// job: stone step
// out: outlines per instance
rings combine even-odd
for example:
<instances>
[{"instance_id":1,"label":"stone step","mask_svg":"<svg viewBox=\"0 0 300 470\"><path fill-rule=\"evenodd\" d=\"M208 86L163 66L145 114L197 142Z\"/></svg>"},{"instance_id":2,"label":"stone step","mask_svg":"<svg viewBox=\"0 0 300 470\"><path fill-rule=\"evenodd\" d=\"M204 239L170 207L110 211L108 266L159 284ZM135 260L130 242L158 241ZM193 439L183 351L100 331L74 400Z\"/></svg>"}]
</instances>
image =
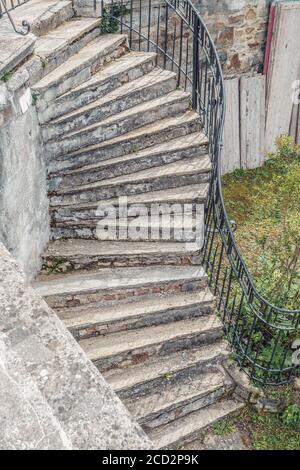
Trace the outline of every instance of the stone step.
<instances>
[{"instance_id":1,"label":"stone step","mask_svg":"<svg viewBox=\"0 0 300 470\"><path fill-rule=\"evenodd\" d=\"M195 132L200 131L201 125L199 115L193 111L188 112L171 117L166 118L139 128L129 131L128 133L100 143L63 156L52 156L48 161L48 172L52 173L65 170L66 169L79 168L85 165L132 153L151 147L156 144L167 142L177 137L182 137Z\"/></svg>"},{"instance_id":2,"label":"stone step","mask_svg":"<svg viewBox=\"0 0 300 470\"><path fill-rule=\"evenodd\" d=\"M219 339L222 335L222 325L215 315L208 315L206 316L174 322L171 327L169 324L154 326L123 332L113 333L106 336L101 336L80 340L79 343L87 355L101 371L107 370L118 367L120 368L129 365L141 363L151 356L161 357L174 352L191 348L211 343Z\"/></svg>"},{"instance_id":3,"label":"stone step","mask_svg":"<svg viewBox=\"0 0 300 470\"><path fill-rule=\"evenodd\" d=\"M0 21L1 26L0 37L1 54L0 63L0 79L7 74L10 74L20 67L23 62L27 62L33 54L36 38L30 34L25 36L15 33L8 18L4 16ZM1 88L3 88L3 82L1 81Z\"/></svg>"},{"instance_id":4,"label":"stone step","mask_svg":"<svg viewBox=\"0 0 300 470\"><path fill-rule=\"evenodd\" d=\"M29 2L19 6L10 12L14 22L17 27L21 27L23 19L24 20L28 21L31 27L30 31L36 36L41 36L56 28L66 21L73 17L74 12L71 0L30 0ZM17 0L13 0L15 7L18 2Z\"/></svg>"},{"instance_id":5,"label":"stone step","mask_svg":"<svg viewBox=\"0 0 300 470\"><path fill-rule=\"evenodd\" d=\"M77 270L107 267L124 267L150 265L178 265L199 264L199 252L195 249L186 247L185 243L167 242L142 242L116 241L118 242L77 239L61 239L50 243L43 255L44 270L48 270L54 267L58 258L61 262L61 267L65 272Z\"/></svg>"},{"instance_id":6,"label":"stone step","mask_svg":"<svg viewBox=\"0 0 300 470\"><path fill-rule=\"evenodd\" d=\"M197 132L156 145L134 153L101 161L95 164L86 165L78 169L65 170L62 172L50 174L49 190L54 191L59 188L89 183L132 173L146 169L155 167L170 163L197 155L206 154L208 151L208 141L205 135L201 132Z\"/></svg>"},{"instance_id":7,"label":"stone step","mask_svg":"<svg viewBox=\"0 0 300 470\"><path fill-rule=\"evenodd\" d=\"M50 200L51 206L62 205L67 205L85 202L93 202L106 199L111 199L117 197L162 190L192 184L201 184L209 182L210 177L211 165L210 159L208 155L200 155L195 157L168 164L158 167L140 171L129 175L120 176L103 181L88 184L57 191L52 196Z\"/></svg>"},{"instance_id":8,"label":"stone step","mask_svg":"<svg viewBox=\"0 0 300 470\"><path fill-rule=\"evenodd\" d=\"M204 205L198 205L195 210L191 210L189 206L177 208L178 212L172 214L167 212L167 208L164 208L165 213L161 215L158 211L154 210L150 216L128 217L117 219L111 218L112 212L116 212L115 208L105 208L110 213L110 217L99 220L82 220L71 222L58 223L51 231L51 236L52 240L58 240L62 238L67 240L72 239L76 240L81 239L87 242L115 242L119 243L125 241L130 245L139 242L146 244L156 242L162 243L164 245L170 242L181 242L197 244L197 250L202 249L204 230ZM182 213L179 212L181 208Z\"/></svg>"},{"instance_id":9,"label":"stone step","mask_svg":"<svg viewBox=\"0 0 300 470\"><path fill-rule=\"evenodd\" d=\"M61 308L78 306L95 302L104 303L111 301L120 301L131 297L152 294L170 294L184 292L193 292L206 287L207 277L202 267L196 266L151 266L124 268L104 268L93 271L68 274L61 274L60 267L60 260L57 260L56 269L50 270L48 274L40 275L33 286L52 308Z\"/></svg>"},{"instance_id":10,"label":"stone step","mask_svg":"<svg viewBox=\"0 0 300 470\"><path fill-rule=\"evenodd\" d=\"M42 36L48 33L48 32L57 28L64 23L74 16L73 2L69 0L61 0L56 2L53 6L49 6L33 23L29 21L31 25L31 32L37 36ZM27 4L30 8L33 8L33 4L32 1ZM34 8L35 13L38 5L37 4L35 2ZM40 5L45 4L44 0L41 0ZM22 17L24 20L25 16Z\"/></svg>"},{"instance_id":11,"label":"stone step","mask_svg":"<svg viewBox=\"0 0 300 470\"><path fill-rule=\"evenodd\" d=\"M108 62L123 55L127 50L127 39L126 35L112 34L110 35L100 36L95 39L46 76L32 87L33 92L39 96L37 103L37 109L40 112L47 108L49 103L59 96L65 93L89 79L103 67Z\"/></svg>"},{"instance_id":12,"label":"stone step","mask_svg":"<svg viewBox=\"0 0 300 470\"><path fill-rule=\"evenodd\" d=\"M184 444L195 440L208 427L220 420L230 415L240 413L245 404L228 398L224 398L209 406L177 419L167 424L154 429L148 434L156 449L170 448L175 450L179 446L184 446Z\"/></svg>"},{"instance_id":13,"label":"stone step","mask_svg":"<svg viewBox=\"0 0 300 470\"><path fill-rule=\"evenodd\" d=\"M192 185L151 192L127 196L127 211L134 217L139 216L141 206L148 211L148 215L151 215L151 210L153 206L158 204L161 214L169 213L170 207L174 213L177 213L177 207L181 209L183 205L189 205L194 212L196 209L196 205L203 204L207 197L209 189L209 183L198 185ZM103 212L108 205L115 208L114 212L104 214L107 219L110 217L114 220L119 218L120 214L119 198L102 201L98 201L94 203L84 203L66 206L58 206L51 208L50 213L51 213L52 227L68 227L68 223L76 223L89 220L95 224L103 218Z\"/></svg>"},{"instance_id":14,"label":"stone step","mask_svg":"<svg viewBox=\"0 0 300 470\"><path fill-rule=\"evenodd\" d=\"M166 380L160 390L155 390L144 396L135 396L122 400L130 413L138 422L142 426L146 433L148 433L156 428L167 424L173 421L211 405L225 396L231 391L233 387L232 383L221 370L213 370L199 374L191 373L187 373L183 378L177 378L176 382Z\"/></svg>"},{"instance_id":15,"label":"stone step","mask_svg":"<svg viewBox=\"0 0 300 470\"><path fill-rule=\"evenodd\" d=\"M136 129L155 122L162 119L186 112L190 105L190 94L181 90L177 90L163 96L145 103L140 104L108 118L102 121L74 132L64 135L61 139L48 141L45 147L48 158L59 155L64 155L81 149L86 146L94 145L121 135L126 134L132 129Z\"/></svg>"},{"instance_id":16,"label":"stone step","mask_svg":"<svg viewBox=\"0 0 300 470\"><path fill-rule=\"evenodd\" d=\"M43 62L44 66L44 73L48 73L54 70L72 56L98 36L100 35L100 24L101 20L98 18L82 18L74 17L67 22L59 26L45 35L38 38L35 47L35 55L39 56Z\"/></svg>"},{"instance_id":17,"label":"stone step","mask_svg":"<svg viewBox=\"0 0 300 470\"><path fill-rule=\"evenodd\" d=\"M51 140L94 124L103 120L147 101L153 100L171 92L175 90L177 85L176 74L172 72L155 68L153 71L126 84L85 106L81 106L80 108L57 119L52 120L42 128L42 133L44 142Z\"/></svg>"},{"instance_id":18,"label":"stone step","mask_svg":"<svg viewBox=\"0 0 300 470\"><path fill-rule=\"evenodd\" d=\"M132 51L106 65L98 72L93 75L89 80L65 93L57 98L46 107L43 111L39 108L39 121L43 124L71 112L96 100L111 92L119 87L148 73L155 67L156 53L148 53Z\"/></svg>"},{"instance_id":19,"label":"stone step","mask_svg":"<svg viewBox=\"0 0 300 470\"><path fill-rule=\"evenodd\" d=\"M171 296L151 296L111 305L103 306L87 306L79 308L68 308L57 311L58 315L76 339L84 339L90 337L131 330L150 326L154 326L198 317L212 312L213 304L213 297L210 292L205 290L200 292L179 294Z\"/></svg>"},{"instance_id":20,"label":"stone step","mask_svg":"<svg viewBox=\"0 0 300 470\"><path fill-rule=\"evenodd\" d=\"M228 345L225 341L221 340L197 348L175 352L165 356L160 356L159 362L155 356L147 358L142 364L135 364L122 369L112 369L103 373L106 380L117 393L121 399L126 399L135 396L143 396L155 390L161 390L167 382L172 384L192 374L199 374L206 371L211 371L221 364L229 356L230 352Z\"/></svg>"}]
</instances>

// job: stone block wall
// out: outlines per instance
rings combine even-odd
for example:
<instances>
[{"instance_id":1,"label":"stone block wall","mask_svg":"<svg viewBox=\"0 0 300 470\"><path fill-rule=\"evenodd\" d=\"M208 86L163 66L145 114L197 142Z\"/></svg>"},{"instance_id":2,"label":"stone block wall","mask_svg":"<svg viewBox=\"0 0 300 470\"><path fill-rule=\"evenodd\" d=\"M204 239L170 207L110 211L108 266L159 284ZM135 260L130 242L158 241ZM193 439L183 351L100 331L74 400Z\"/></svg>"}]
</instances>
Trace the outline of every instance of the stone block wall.
<instances>
[{"instance_id":1,"label":"stone block wall","mask_svg":"<svg viewBox=\"0 0 300 470\"><path fill-rule=\"evenodd\" d=\"M40 131L29 83L29 74L25 69L22 73L18 73L6 82L0 81L0 239L18 261L29 278L33 277L40 267L40 255L49 238L49 215L46 182L46 170L40 137Z\"/></svg>"},{"instance_id":2,"label":"stone block wall","mask_svg":"<svg viewBox=\"0 0 300 470\"><path fill-rule=\"evenodd\" d=\"M194 0L194 4L198 9L204 20L212 37L215 42L221 61L223 65L225 74L232 75L253 72L261 72L263 67L264 55L268 23L270 0ZM164 0L154 0L152 3L153 16L151 18L151 38L156 42L157 11L160 5L160 24L161 36L163 36L165 28L165 17ZM170 13L169 30L169 36L168 40L170 49L172 48L172 44L174 32L174 25L177 20L178 26L176 30L179 36L180 24L176 15ZM147 36L148 22L148 8L149 4L148 0L142 0L142 32ZM139 23L139 10L140 0L133 0L133 22L137 27ZM185 38L190 34L185 27Z\"/></svg>"},{"instance_id":3,"label":"stone block wall","mask_svg":"<svg viewBox=\"0 0 300 470\"><path fill-rule=\"evenodd\" d=\"M242 73L252 71L262 71L269 13L269 8L271 0L195 0L194 4L198 7L216 44L221 60L224 65L224 69L225 73L230 74Z\"/></svg>"}]
</instances>

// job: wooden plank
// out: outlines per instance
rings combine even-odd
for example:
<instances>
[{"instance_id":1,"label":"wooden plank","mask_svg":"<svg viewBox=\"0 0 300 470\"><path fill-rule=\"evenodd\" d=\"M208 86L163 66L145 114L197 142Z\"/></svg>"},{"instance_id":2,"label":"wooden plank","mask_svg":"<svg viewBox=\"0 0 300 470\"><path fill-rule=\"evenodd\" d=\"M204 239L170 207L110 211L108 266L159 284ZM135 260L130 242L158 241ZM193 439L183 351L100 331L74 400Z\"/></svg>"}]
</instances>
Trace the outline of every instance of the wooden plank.
<instances>
[{"instance_id":1,"label":"wooden plank","mask_svg":"<svg viewBox=\"0 0 300 470\"><path fill-rule=\"evenodd\" d=\"M299 48L300 40L300 2L287 3L279 4L275 31L275 38L272 45L273 51L271 55L271 61L269 83L267 112L266 129L266 149L268 152L274 150L276 140L278 136L289 132L293 103L291 98L292 86L293 82L299 78L300 60Z\"/></svg>"},{"instance_id":2,"label":"wooden plank","mask_svg":"<svg viewBox=\"0 0 300 470\"><path fill-rule=\"evenodd\" d=\"M240 120L239 97L239 79L237 78L225 80L225 89L227 105L225 122L224 137L224 144L221 159L221 170L222 174L230 173L236 169L240 168Z\"/></svg>"},{"instance_id":3,"label":"wooden plank","mask_svg":"<svg viewBox=\"0 0 300 470\"><path fill-rule=\"evenodd\" d=\"M270 62L271 54L271 46L272 44L274 27L276 15L276 5L273 1L270 6L268 28L266 46L265 55L264 68L264 72L263 70L264 75L268 75Z\"/></svg>"},{"instance_id":4,"label":"wooden plank","mask_svg":"<svg viewBox=\"0 0 300 470\"><path fill-rule=\"evenodd\" d=\"M298 104L294 104L292 112L290 127L289 133L292 138L294 143L297 143L298 137L298 130L299 110L299 106Z\"/></svg>"},{"instance_id":5,"label":"wooden plank","mask_svg":"<svg viewBox=\"0 0 300 470\"><path fill-rule=\"evenodd\" d=\"M240 127L241 131L241 167L244 169L249 169L258 167L263 164L265 155L265 87L266 79L264 75L259 74L252 77L242 77L240 83L240 117L241 123Z\"/></svg>"}]
</instances>

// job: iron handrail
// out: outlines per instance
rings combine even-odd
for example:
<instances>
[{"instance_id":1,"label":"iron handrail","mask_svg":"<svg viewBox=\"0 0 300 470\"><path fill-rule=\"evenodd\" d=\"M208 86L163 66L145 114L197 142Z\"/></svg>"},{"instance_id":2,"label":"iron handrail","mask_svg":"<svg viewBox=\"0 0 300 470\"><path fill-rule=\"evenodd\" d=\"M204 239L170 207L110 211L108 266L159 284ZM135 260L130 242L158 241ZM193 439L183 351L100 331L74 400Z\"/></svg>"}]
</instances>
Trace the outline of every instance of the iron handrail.
<instances>
[{"instance_id":1,"label":"iron handrail","mask_svg":"<svg viewBox=\"0 0 300 470\"><path fill-rule=\"evenodd\" d=\"M30 25L26 20L22 20L22 24L23 30L17 28L11 15L10 12L19 6L29 2L29 0L17 0L17 3L15 4L14 0L11 1L10 8L7 4L6 0L0 0L0 19L5 14L6 14L15 32L18 34L25 36L30 32Z\"/></svg>"},{"instance_id":2,"label":"iron handrail","mask_svg":"<svg viewBox=\"0 0 300 470\"><path fill-rule=\"evenodd\" d=\"M193 109L198 112L205 132L209 139L211 160L213 169L209 195L205 208L205 232L203 252L203 262L209 277L209 282L218 300L218 310L223 322L227 337L235 349L236 358L241 368L254 380L263 384L275 385L289 382L298 366L292 362L293 343L294 335L300 331L300 310L292 310L278 307L265 298L257 289L237 244L226 208L222 191L221 166L221 155L226 109L225 84L222 68L214 42L199 12L190 0L163 0L159 3L154 0L125 1L123 0L106 2L102 2L102 6L115 23L119 25L121 32L128 31L130 49L157 51L157 62L161 67L177 71L178 85L191 90L193 99ZM155 14L154 28L151 26Z\"/></svg>"}]
</instances>

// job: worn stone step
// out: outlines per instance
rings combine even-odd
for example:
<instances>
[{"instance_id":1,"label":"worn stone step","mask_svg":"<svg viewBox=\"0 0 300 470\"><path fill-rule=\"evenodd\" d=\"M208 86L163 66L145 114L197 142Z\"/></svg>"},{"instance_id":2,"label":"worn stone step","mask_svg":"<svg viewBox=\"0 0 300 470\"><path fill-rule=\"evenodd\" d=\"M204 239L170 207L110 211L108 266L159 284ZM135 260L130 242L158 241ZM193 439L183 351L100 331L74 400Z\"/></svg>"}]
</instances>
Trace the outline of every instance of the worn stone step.
<instances>
[{"instance_id":1,"label":"worn stone step","mask_svg":"<svg viewBox=\"0 0 300 470\"><path fill-rule=\"evenodd\" d=\"M141 171L127 175L117 177L102 181L56 191L52 196L50 201L51 206L62 205L67 205L84 202L93 202L106 199L111 199L117 197L162 190L183 186L190 184L201 184L209 182L210 177L211 165L210 159L208 155L201 155L192 158Z\"/></svg>"},{"instance_id":2,"label":"worn stone step","mask_svg":"<svg viewBox=\"0 0 300 470\"><path fill-rule=\"evenodd\" d=\"M161 214L172 212L176 214L179 207L182 211L182 206L188 206L192 211L196 211L197 205L202 205L205 201L207 197L209 189L209 183L185 186L128 196L127 199L126 209L132 217L139 216L141 206L151 215L152 207L158 205ZM72 222L76 223L88 220L96 223L103 218L103 212L109 206L114 207L114 211L104 213L107 220L110 216L114 220L119 218L121 209L121 216L123 206L119 206L119 198L100 201L89 203L83 203L66 206L55 206L50 208L52 227L60 227L62 228Z\"/></svg>"},{"instance_id":3,"label":"worn stone step","mask_svg":"<svg viewBox=\"0 0 300 470\"><path fill-rule=\"evenodd\" d=\"M61 0L56 2L53 6L49 6L39 17L32 22L29 20L31 27L31 32L37 36L42 36L46 34L50 31L55 29L67 21L74 16L73 2L69 0ZM34 8L34 12L36 13L36 3L33 7L32 1L27 4L30 8ZM41 3L42 4L46 3L42 0ZM24 15L22 18L25 19ZM26 16L27 19L27 13Z\"/></svg>"},{"instance_id":4,"label":"worn stone step","mask_svg":"<svg viewBox=\"0 0 300 470\"><path fill-rule=\"evenodd\" d=\"M118 394L121 399L125 399L135 396L143 396L155 390L161 390L166 383L173 384L191 374L199 374L206 371L211 371L223 362L229 356L230 352L228 344L222 340L196 348L192 348L188 350L178 351L165 356L161 356L158 362L156 357L149 357L141 364L134 364L123 369L112 369L102 373L107 381Z\"/></svg>"},{"instance_id":5,"label":"worn stone step","mask_svg":"<svg viewBox=\"0 0 300 470\"><path fill-rule=\"evenodd\" d=\"M41 36L56 28L66 21L73 17L74 12L71 0L30 0L29 2L19 6L10 12L10 13L17 28L22 26L22 21L25 20L29 22L31 28L30 31L36 36ZM15 6L20 2L16 0L12 0Z\"/></svg>"},{"instance_id":6,"label":"worn stone step","mask_svg":"<svg viewBox=\"0 0 300 470\"><path fill-rule=\"evenodd\" d=\"M112 34L98 37L88 44L62 64L43 78L32 87L33 92L39 96L37 103L37 109L40 112L47 108L50 102L59 96L67 92L76 86L81 84L93 76L106 63L124 54L127 50L127 39L126 35Z\"/></svg>"},{"instance_id":7,"label":"worn stone step","mask_svg":"<svg viewBox=\"0 0 300 470\"><path fill-rule=\"evenodd\" d=\"M166 448L175 449L179 446L184 446L184 443L190 442L200 435L205 429L220 420L232 414L238 414L245 405L229 398L225 398L209 406L177 419L165 425L163 425L149 432L149 436L154 444L155 448L159 449Z\"/></svg>"},{"instance_id":8,"label":"worn stone step","mask_svg":"<svg viewBox=\"0 0 300 470\"><path fill-rule=\"evenodd\" d=\"M82 84L74 88L62 95L58 97L43 110L39 109L39 120L42 124L71 112L96 100L110 93L117 88L150 72L155 67L156 53L137 52L132 51L107 64L103 67L88 80Z\"/></svg>"},{"instance_id":9,"label":"worn stone step","mask_svg":"<svg viewBox=\"0 0 300 470\"><path fill-rule=\"evenodd\" d=\"M58 240L62 238L66 239L83 240L97 243L108 241L112 242L119 241L117 242L127 241L129 245L139 242L148 243L159 242L165 244L171 242L197 243L197 250L202 249L204 230L204 205L198 205L195 210L191 210L189 206L177 208L178 212L168 213L166 208L164 208L165 213L161 215L158 211L154 211L150 215L119 219L110 217L99 220L83 220L59 223L51 229L51 240ZM112 216L112 210L116 212L114 208L107 208L107 210ZM128 215L132 215L130 211ZM181 209L182 213L178 211Z\"/></svg>"},{"instance_id":10,"label":"worn stone step","mask_svg":"<svg viewBox=\"0 0 300 470\"><path fill-rule=\"evenodd\" d=\"M168 294L184 292L193 292L206 287L207 277L202 267L196 266L151 266L124 268L103 268L92 271L67 274L61 273L59 258L55 269L49 270L48 274L41 275L33 285L39 294L44 297L48 304L53 308L63 308L69 306L77 306L97 302L117 301L127 299L131 297L152 294Z\"/></svg>"},{"instance_id":11,"label":"worn stone step","mask_svg":"<svg viewBox=\"0 0 300 470\"><path fill-rule=\"evenodd\" d=\"M190 105L190 94L181 90L177 90L163 96L145 103L140 104L110 117L102 121L74 132L64 135L61 139L48 141L45 147L48 158L57 155L63 155L81 149L86 146L94 145L121 135L126 134L131 130L139 128L165 118L186 112Z\"/></svg>"},{"instance_id":12,"label":"worn stone step","mask_svg":"<svg viewBox=\"0 0 300 470\"><path fill-rule=\"evenodd\" d=\"M166 380L163 386L158 390L154 390L143 396L135 396L122 400L130 413L139 423L147 433L160 426L165 425L171 422L203 408L211 405L222 398L232 390L232 383L221 370L212 369L212 371L199 373L191 372L180 378L177 378L176 382Z\"/></svg>"},{"instance_id":13,"label":"worn stone step","mask_svg":"<svg viewBox=\"0 0 300 470\"><path fill-rule=\"evenodd\" d=\"M49 174L67 169L79 168L87 164L92 164L104 160L136 152L153 146L153 145L169 141L177 137L181 137L201 130L201 125L199 115L193 111L189 111L185 113L163 119L133 130L128 133L100 143L63 156L53 156L47 161Z\"/></svg>"},{"instance_id":14,"label":"worn stone step","mask_svg":"<svg viewBox=\"0 0 300 470\"><path fill-rule=\"evenodd\" d=\"M178 265L199 264L199 251L190 247L186 247L185 243L167 242L151 242L147 243L143 242L116 241L118 242L77 239L61 239L50 243L43 255L44 269L49 270L55 265L58 258L61 262L61 267L65 272L82 269L91 269L97 267L116 267L152 265Z\"/></svg>"},{"instance_id":15,"label":"worn stone step","mask_svg":"<svg viewBox=\"0 0 300 470\"><path fill-rule=\"evenodd\" d=\"M78 110L74 111L50 122L42 127L42 133L44 142L51 140L94 124L111 116L122 112L147 101L153 100L171 92L175 90L177 85L176 74L172 72L155 68L153 71L126 84L85 106L81 106Z\"/></svg>"},{"instance_id":16,"label":"worn stone step","mask_svg":"<svg viewBox=\"0 0 300 470\"><path fill-rule=\"evenodd\" d=\"M205 135L201 132L197 132L150 147L143 150L119 157L113 158L88 165L78 169L65 170L62 172L50 174L49 190L53 191L59 188L89 183L132 173L146 169L155 167L170 163L197 155L206 154L208 150L208 141Z\"/></svg>"},{"instance_id":17,"label":"worn stone step","mask_svg":"<svg viewBox=\"0 0 300 470\"><path fill-rule=\"evenodd\" d=\"M43 62L46 74L55 69L64 62L98 36L100 35L100 24L101 20L98 18L82 18L74 17L67 22L59 26L45 35L38 38L35 47L35 55L39 56Z\"/></svg>"},{"instance_id":18,"label":"worn stone step","mask_svg":"<svg viewBox=\"0 0 300 470\"><path fill-rule=\"evenodd\" d=\"M162 324L171 323L185 319L198 317L212 312L213 304L213 296L209 291L205 290L200 292L179 294L170 296L152 296L135 299L125 302L104 306L86 306L79 308L69 308L56 311L60 317L76 339L81 339L123 331L158 325Z\"/></svg>"},{"instance_id":19,"label":"worn stone step","mask_svg":"<svg viewBox=\"0 0 300 470\"><path fill-rule=\"evenodd\" d=\"M222 336L222 325L215 315L206 315L208 316L174 322L170 328L170 324L154 326L123 332L113 333L103 337L101 336L80 340L79 343L87 355L101 371L117 367L123 367L144 362L149 356L164 356L171 353L213 342Z\"/></svg>"}]
</instances>

